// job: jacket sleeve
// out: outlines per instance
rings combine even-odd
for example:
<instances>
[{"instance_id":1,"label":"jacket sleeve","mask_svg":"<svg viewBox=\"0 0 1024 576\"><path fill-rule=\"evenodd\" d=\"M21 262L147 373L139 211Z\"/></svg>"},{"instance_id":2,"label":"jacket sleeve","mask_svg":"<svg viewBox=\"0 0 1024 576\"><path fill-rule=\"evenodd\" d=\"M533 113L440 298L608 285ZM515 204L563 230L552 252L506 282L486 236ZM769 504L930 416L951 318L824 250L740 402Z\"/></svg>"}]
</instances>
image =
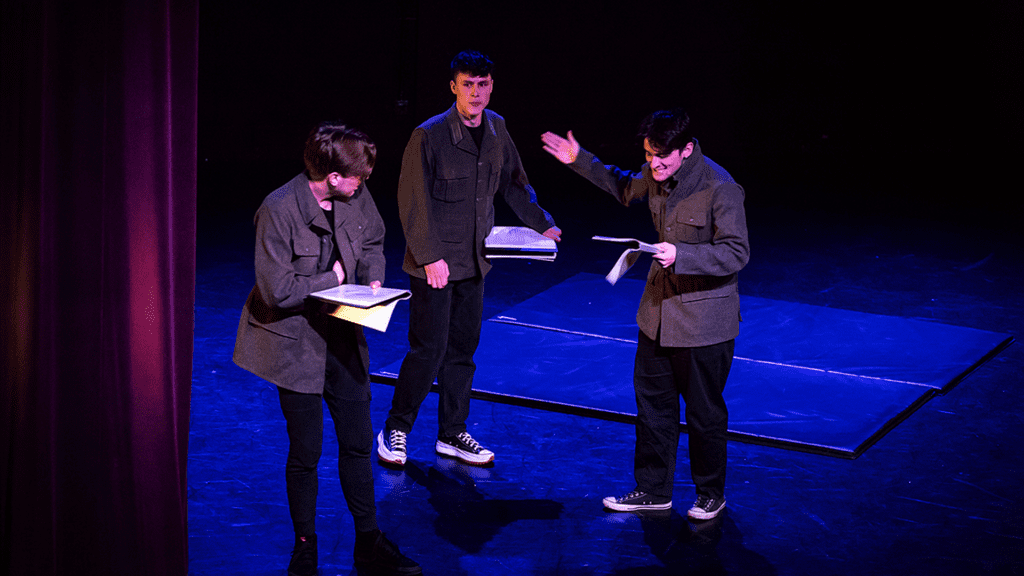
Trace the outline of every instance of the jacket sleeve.
<instances>
[{"instance_id":1,"label":"jacket sleeve","mask_svg":"<svg viewBox=\"0 0 1024 576\"><path fill-rule=\"evenodd\" d=\"M357 280L362 284L369 284L375 281L379 281L383 284L385 276L385 258L383 248L385 236L385 226L373 199L365 185L360 195L363 203L362 211L367 221L365 233L363 237L362 254L357 265Z\"/></svg>"},{"instance_id":2,"label":"jacket sleeve","mask_svg":"<svg viewBox=\"0 0 1024 576\"><path fill-rule=\"evenodd\" d=\"M714 234L710 243L691 244L685 243L676 243L677 256L672 269L675 274L727 276L737 272L747 264L749 257L749 246L743 201L745 192L739 185L731 182L723 184L716 188L713 194L713 216Z\"/></svg>"},{"instance_id":3,"label":"jacket sleeve","mask_svg":"<svg viewBox=\"0 0 1024 576\"><path fill-rule=\"evenodd\" d=\"M316 265L319 258L320 248L317 236L311 233L307 235L299 234L299 224L282 211L265 205L258 210L255 220L256 229L255 266L256 285L264 302L272 308L285 309L301 309L306 297L313 292L337 286L337 277L333 271L321 273L316 272Z\"/></svg>"},{"instance_id":4,"label":"jacket sleeve","mask_svg":"<svg viewBox=\"0 0 1024 576\"><path fill-rule=\"evenodd\" d=\"M517 149L502 125L500 129L500 136L504 139L502 170L498 188L506 202L524 224L536 231L542 233L555 225L552 216L537 203L537 196L529 182L521 163L521 159Z\"/></svg>"},{"instance_id":5,"label":"jacket sleeve","mask_svg":"<svg viewBox=\"0 0 1024 576\"><path fill-rule=\"evenodd\" d=\"M437 232L438 223L434 222L429 197L433 188L433 166L427 132L418 127L412 134L404 152L397 194L399 213L408 248L417 266L423 266L441 259L442 255Z\"/></svg>"},{"instance_id":6,"label":"jacket sleeve","mask_svg":"<svg viewBox=\"0 0 1024 576\"><path fill-rule=\"evenodd\" d=\"M624 170L612 165L604 165L591 153L581 148L576 160L567 166L601 189L610 194L622 204L627 205L645 199L648 194L647 182L642 172L632 172Z\"/></svg>"}]
</instances>

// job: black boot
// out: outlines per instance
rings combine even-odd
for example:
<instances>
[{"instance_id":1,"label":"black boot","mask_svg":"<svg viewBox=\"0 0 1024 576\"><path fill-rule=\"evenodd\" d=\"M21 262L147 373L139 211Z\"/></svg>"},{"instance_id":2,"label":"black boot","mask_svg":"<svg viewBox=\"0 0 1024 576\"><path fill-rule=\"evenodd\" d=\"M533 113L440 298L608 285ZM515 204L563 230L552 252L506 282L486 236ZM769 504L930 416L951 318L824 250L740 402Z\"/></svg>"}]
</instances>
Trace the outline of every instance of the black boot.
<instances>
[{"instance_id":1,"label":"black boot","mask_svg":"<svg viewBox=\"0 0 1024 576\"><path fill-rule=\"evenodd\" d=\"M314 533L313 535L301 537L297 536L288 569L288 576L317 576L318 572L317 545L317 538Z\"/></svg>"},{"instance_id":2,"label":"black boot","mask_svg":"<svg viewBox=\"0 0 1024 576\"><path fill-rule=\"evenodd\" d=\"M403 575L417 575L422 574L422 569L418 564L402 554L397 546L388 539L383 532L378 530L372 533L357 534L354 556L354 562L356 567L361 570L365 570L373 574Z\"/></svg>"}]
</instances>

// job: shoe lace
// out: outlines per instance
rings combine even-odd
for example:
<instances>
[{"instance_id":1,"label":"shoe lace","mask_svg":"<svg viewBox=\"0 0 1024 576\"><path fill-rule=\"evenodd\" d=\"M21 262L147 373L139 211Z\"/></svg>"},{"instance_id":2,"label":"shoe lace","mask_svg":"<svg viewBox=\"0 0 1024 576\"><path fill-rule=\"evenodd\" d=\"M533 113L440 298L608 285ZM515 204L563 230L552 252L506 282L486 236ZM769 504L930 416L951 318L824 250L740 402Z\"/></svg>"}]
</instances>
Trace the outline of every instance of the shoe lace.
<instances>
[{"instance_id":1,"label":"shoe lace","mask_svg":"<svg viewBox=\"0 0 1024 576\"><path fill-rule=\"evenodd\" d=\"M629 500L636 497L645 496L643 495L647 494L641 491L635 490L624 495L618 499L619 502Z\"/></svg>"},{"instance_id":2,"label":"shoe lace","mask_svg":"<svg viewBox=\"0 0 1024 576\"><path fill-rule=\"evenodd\" d=\"M479 451L481 445L467 432L462 432L457 435L459 439L471 449L475 451Z\"/></svg>"},{"instance_id":3,"label":"shoe lace","mask_svg":"<svg viewBox=\"0 0 1024 576\"><path fill-rule=\"evenodd\" d=\"M713 499L703 495L698 495L695 502L694 507L707 510L712 503L713 503Z\"/></svg>"},{"instance_id":4,"label":"shoe lace","mask_svg":"<svg viewBox=\"0 0 1024 576\"><path fill-rule=\"evenodd\" d=\"M406 452L406 434L397 430L391 430L389 436L389 442L393 451L397 451Z\"/></svg>"}]
</instances>

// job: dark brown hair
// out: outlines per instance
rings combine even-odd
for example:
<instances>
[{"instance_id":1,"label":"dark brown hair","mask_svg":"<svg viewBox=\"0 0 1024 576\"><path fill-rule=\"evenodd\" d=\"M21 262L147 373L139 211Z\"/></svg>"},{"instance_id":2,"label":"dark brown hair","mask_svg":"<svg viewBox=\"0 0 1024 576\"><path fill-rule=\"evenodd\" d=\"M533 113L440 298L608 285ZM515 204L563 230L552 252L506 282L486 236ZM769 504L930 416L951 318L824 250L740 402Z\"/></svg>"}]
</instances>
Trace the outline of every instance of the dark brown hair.
<instances>
[{"instance_id":1,"label":"dark brown hair","mask_svg":"<svg viewBox=\"0 0 1024 576\"><path fill-rule=\"evenodd\" d=\"M344 177L368 177L374 166L376 153L376 146L367 135L338 122L323 122L311 131L305 145L304 158L308 178L313 181L323 181L331 172L337 172Z\"/></svg>"},{"instance_id":2,"label":"dark brown hair","mask_svg":"<svg viewBox=\"0 0 1024 576\"><path fill-rule=\"evenodd\" d=\"M463 73L471 77L485 77L493 73L494 63L485 55L479 52L473 51L463 51L456 55L451 62L451 79L454 81L459 73Z\"/></svg>"},{"instance_id":3,"label":"dark brown hair","mask_svg":"<svg viewBox=\"0 0 1024 576\"><path fill-rule=\"evenodd\" d=\"M660 155L667 154L674 150L685 148L692 140L692 135L690 129L690 119L686 112L680 108L669 110L662 110L651 113L642 122L638 131L638 140L642 141L647 139L653 150Z\"/></svg>"}]
</instances>

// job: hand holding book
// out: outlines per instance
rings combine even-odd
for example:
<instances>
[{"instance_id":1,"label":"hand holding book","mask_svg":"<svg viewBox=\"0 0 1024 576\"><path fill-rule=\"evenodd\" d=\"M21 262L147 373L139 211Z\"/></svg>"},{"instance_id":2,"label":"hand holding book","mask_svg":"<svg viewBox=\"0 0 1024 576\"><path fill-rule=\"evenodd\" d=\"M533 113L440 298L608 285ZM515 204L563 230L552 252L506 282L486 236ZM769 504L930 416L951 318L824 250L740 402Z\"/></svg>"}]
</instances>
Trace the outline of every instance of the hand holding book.
<instances>
[{"instance_id":1,"label":"hand holding book","mask_svg":"<svg viewBox=\"0 0 1024 576\"><path fill-rule=\"evenodd\" d=\"M411 295L408 290L387 288L381 287L379 282L375 281L370 286L348 284L312 293L311 297L324 302L323 312L337 318L362 325L382 332L386 330L393 311L398 301L408 299Z\"/></svg>"}]
</instances>

